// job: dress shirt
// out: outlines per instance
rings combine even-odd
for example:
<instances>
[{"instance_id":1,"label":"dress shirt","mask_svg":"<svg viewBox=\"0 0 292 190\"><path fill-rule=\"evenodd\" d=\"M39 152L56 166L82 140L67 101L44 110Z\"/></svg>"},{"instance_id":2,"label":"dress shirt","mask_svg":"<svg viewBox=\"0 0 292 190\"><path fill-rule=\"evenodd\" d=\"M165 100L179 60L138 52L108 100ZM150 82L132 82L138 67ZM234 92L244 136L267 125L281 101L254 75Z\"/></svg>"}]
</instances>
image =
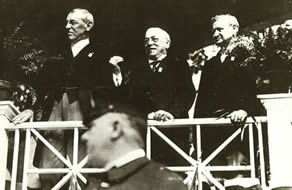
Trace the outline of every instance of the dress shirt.
<instances>
[{"instance_id":1,"label":"dress shirt","mask_svg":"<svg viewBox=\"0 0 292 190\"><path fill-rule=\"evenodd\" d=\"M114 83L116 87L120 86L122 82L122 76L121 72L117 73L118 74L114 73L112 74Z\"/></svg>"},{"instance_id":2,"label":"dress shirt","mask_svg":"<svg viewBox=\"0 0 292 190\"><path fill-rule=\"evenodd\" d=\"M150 66L151 70L155 70L159 67L160 61L161 61L168 55L164 54L161 56L156 60L150 60L149 58L148 62ZM154 62L158 62L158 64L154 65L152 63Z\"/></svg>"},{"instance_id":3,"label":"dress shirt","mask_svg":"<svg viewBox=\"0 0 292 190\"><path fill-rule=\"evenodd\" d=\"M220 57L221 62L222 64L225 60L227 56L227 54L225 53L221 54Z\"/></svg>"},{"instance_id":4,"label":"dress shirt","mask_svg":"<svg viewBox=\"0 0 292 190\"><path fill-rule=\"evenodd\" d=\"M105 170L109 170L114 167L119 168L139 158L145 157L145 155L146 155L144 150L142 149L139 149L132 151L124 155L118 159L114 160L114 161L109 163L105 168Z\"/></svg>"},{"instance_id":5,"label":"dress shirt","mask_svg":"<svg viewBox=\"0 0 292 190\"><path fill-rule=\"evenodd\" d=\"M88 38L81 40L71 45L71 49L72 51L73 57L76 57L81 50L89 44L89 38Z\"/></svg>"},{"instance_id":6,"label":"dress shirt","mask_svg":"<svg viewBox=\"0 0 292 190\"><path fill-rule=\"evenodd\" d=\"M189 111L189 117L192 118L193 118L194 113L195 111L197 99L199 91L200 82L202 73L202 70L200 70L196 73L193 73L192 76L192 81L195 89L197 93L196 93L193 104L190 110Z\"/></svg>"}]
</instances>

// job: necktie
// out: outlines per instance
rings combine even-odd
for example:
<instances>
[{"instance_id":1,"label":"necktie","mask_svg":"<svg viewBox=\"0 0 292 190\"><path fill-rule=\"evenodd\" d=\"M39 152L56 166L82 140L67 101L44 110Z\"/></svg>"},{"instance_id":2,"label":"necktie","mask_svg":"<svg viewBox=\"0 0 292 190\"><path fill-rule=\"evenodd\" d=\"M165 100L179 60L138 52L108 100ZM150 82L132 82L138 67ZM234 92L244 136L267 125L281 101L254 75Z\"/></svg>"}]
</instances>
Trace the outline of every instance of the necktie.
<instances>
[{"instance_id":1,"label":"necktie","mask_svg":"<svg viewBox=\"0 0 292 190\"><path fill-rule=\"evenodd\" d=\"M151 67L150 65L152 71L155 72L157 71L159 67L160 61L152 61L154 62L150 63Z\"/></svg>"}]
</instances>

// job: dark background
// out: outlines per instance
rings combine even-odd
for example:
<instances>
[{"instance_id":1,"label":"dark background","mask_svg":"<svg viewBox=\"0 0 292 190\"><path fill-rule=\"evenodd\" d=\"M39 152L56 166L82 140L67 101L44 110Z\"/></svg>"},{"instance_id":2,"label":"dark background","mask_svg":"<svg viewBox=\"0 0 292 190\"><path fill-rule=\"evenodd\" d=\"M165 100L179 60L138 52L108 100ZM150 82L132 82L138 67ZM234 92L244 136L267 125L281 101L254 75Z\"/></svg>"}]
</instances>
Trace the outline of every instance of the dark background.
<instances>
[{"instance_id":1,"label":"dark background","mask_svg":"<svg viewBox=\"0 0 292 190\"><path fill-rule=\"evenodd\" d=\"M26 21L23 30L32 35L38 36L49 48L53 50L57 47L62 47L66 38L64 29L66 14L73 8L88 8L93 14L96 21L93 33L97 41L112 49L112 53L127 56L138 56L143 54L143 41L145 29L150 26L159 26L166 29L170 34L172 38L172 50L176 52L178 56L184 56L191 51L212 43L210 29L210 18L219 13L230 13L236 16L239 20L242 29L253 29L260 30L271 25L281 23L288 18L292 18L292 0L0 0L1 4L0 11L0 33L3 39L13 27L22 21Z\"/></svg>"}]
</instances>

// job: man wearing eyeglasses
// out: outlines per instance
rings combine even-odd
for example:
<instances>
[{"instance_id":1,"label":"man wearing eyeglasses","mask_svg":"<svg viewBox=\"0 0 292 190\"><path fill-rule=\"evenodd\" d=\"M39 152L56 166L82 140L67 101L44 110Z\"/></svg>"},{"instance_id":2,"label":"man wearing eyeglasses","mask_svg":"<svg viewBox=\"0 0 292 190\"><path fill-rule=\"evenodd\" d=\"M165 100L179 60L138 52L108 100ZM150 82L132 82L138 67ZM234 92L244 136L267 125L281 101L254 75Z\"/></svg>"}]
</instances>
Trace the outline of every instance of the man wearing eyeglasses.
<instances>
[{"instance_id":1,"label":"man wearing eyeglasses","mask_svg":"<svg viewBox=\"0 0 292 190\"><path fill-rule=\"evenodd\" d=\"M170 35L163 29L156 27L152 27L147 29L144 40L144 44L146 56L143 60L136 63L136 70L133 71L130 83L132 94L130 101L135 105L139 105L148 115L148 119L152 119L163 122L172 120L175 118L188 118L188 111L192 104L194 97L194 89L192 84L191 75L187 63L179 61L172 55L168 53L171 43ZM153 158L165 164L175 164L171 161L179 160L181 158L175 153L171 154L171 148L159 139L154 139L152 142L154 149ZM171 139L183 149L186 150L188 146L188 129L184 128L179 129L163 129Z\"/></svg>"}]
</instances>

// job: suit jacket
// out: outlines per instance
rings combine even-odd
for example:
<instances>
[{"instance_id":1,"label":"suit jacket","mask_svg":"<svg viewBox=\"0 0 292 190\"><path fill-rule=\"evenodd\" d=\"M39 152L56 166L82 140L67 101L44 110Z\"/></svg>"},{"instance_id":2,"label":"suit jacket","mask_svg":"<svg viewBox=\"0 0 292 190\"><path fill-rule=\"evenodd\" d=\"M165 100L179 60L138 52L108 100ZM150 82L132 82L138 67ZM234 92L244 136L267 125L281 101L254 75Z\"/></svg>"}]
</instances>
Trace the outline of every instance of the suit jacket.
<instances>
[{"instance_id":1,"label":"suit jacket","mask_svg":"<svg viewBox=\"0 0 292 190\"><path fill-rule=\"evenodd\" d=\"M183 190L188 188L183 184L182 178L176 174L166 169L161 165L144 157L131 162L126 165L119 168L115 168L109 171L106 176L101 177L100 175L93 175L89 177L89 182L86 190L99 190L103 189L114 190L160 190Z\"/></svg>"},{"instance_id":2,"label":"suit jacket","mask_svg":"<svg viewBox=\"0 0 292 190\"><path fill-rule=\"evenodd\" d=\"M156 72L152 71L147 61L143 61L133 73L133 75L130 80L131 94L131 102L136 105L140 105L144 112L148 113L159 110L164 110L169 112L173 114L176 118L181 118L189 116L187 113L191 106L193 102L195 94L194 88L192 84L191 76L191 72L189 71L187 63L177 61L169 56L161 61L159 67Z\"/></svg>"},{"instance_id":3,"label":"suit jacket","mask_svg":"<svg viewBox=\"0 0 292 190\"><path fill-rule=\"evenodd\" d=\"M254 114L255 110L256 100L256 90L255 77L251 71L249 67L240 67L236 62L236 60L232 60L229 56L222 64L218 55L206 62L206 63L202 71L201 79L197 101L195 111L195 117L217 117L223 114L223 113L230 112L241 109L245 110L249 114Z\"/></svg>"},{"instance_id":4,"label":"suit jacket","mask_svg":"<svg viewBox=\"0 0 292 190\"><path fill-rule=\"evenodd\" d=\"M81 107L84 112L88 112L90 109L88 92L94 90L98 92L103 92L101 97L106 97L106 91L112 84L111 70L107 63L108 59L107 52L103 51L101 47L98 47L91 43L83 48L76 57L73 57L70 47L69 47L62 52L64 59L63 61L49 64L45 67L41 75L39 90L38 89L39 96L39 100L36 105L40 106L44 109L43 120L47 120L51 112L54 101L60 101L64 92L68 93L69 100L69 104L78 100L81 101Z\"/></svg>"}]
</instances>

